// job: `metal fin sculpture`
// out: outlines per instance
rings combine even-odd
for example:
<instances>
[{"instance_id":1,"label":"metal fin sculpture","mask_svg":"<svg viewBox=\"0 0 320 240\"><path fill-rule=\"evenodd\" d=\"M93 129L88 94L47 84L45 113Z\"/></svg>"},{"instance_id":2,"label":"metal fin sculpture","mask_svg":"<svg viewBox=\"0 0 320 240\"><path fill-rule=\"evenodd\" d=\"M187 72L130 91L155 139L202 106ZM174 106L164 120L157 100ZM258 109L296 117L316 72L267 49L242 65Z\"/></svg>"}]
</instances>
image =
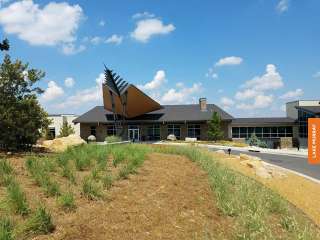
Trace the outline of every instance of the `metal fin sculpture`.
<instances>
[{"instance_id":1,"label":"metal fin sculpture","mask_svg":"<svg viewBox=\"0 0 320 240\"><path fill-rule=\"evenodd\" d=\"M122 136L123 136L124 132L123 125L125 121L126 112L127 98L127 92L123 90L129 84L125 81L118 75L104 65L105 67L105 80L104 85L108 86L110 95L110 100L112 104L112 108L114 124L114 127L116 130L117 135ZM118 99L119 97L122 108L122 113L120 116L116 113L115 104L115 99L114 95L118 96Z\"/></svg>"}]
</instances>

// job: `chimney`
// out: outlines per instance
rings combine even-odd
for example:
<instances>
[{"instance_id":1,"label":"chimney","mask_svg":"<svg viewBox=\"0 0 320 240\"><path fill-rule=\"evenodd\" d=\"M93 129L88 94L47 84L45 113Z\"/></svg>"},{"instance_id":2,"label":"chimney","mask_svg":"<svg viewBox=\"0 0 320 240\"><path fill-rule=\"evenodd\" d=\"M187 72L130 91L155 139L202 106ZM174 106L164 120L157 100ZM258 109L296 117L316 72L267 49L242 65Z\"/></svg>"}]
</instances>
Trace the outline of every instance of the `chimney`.
<instances>
[{"instance_id":1,"label":"chimney","mask_svg":"<svg viewBox=\"0 0 320 240\"><path fill-rule=\"evenodd\" d=\"M205 98L200 98L199 100L200 110L203 111L207 111L207 99Z\"/></svg>"}]
</instances>

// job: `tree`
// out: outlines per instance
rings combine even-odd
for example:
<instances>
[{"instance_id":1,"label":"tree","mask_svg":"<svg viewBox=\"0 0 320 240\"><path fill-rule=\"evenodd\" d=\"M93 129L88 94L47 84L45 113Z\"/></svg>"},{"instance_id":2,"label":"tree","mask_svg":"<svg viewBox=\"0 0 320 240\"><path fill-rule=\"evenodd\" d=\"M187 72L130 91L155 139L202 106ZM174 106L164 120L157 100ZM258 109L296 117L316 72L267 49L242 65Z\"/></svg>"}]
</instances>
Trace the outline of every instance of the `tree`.
<instances>
[{"instance_id":1,"label":"tree","mask_svg":"<svg viewBox=\"0 0 320 240\"><path fill-rule=\"evenodd\" d=\"M69 125L67 121L64 121L59 133L59 137L66 137L70 135L75 133L74 128L70 125Z\"/></svg>"},{"instance_id":2,"label":"tree","mask_svg":"<svg viewBox=\"0 0 320 240\"><path fill-rule=\"evenodd\" d=\"M8 51L10 47L8 39L4 39L2 42L1 44L0 42L0 51Z\"/></svg>"},{"instance_id":3,"label":"tree","mask_svg":"<svg viewBox=\"0 0 320 240\"><path fill-rule=\"evenodd\" d=\"M49 121L47 117L47 113L41 107L37 99L37 94L43 93L43 90L34 86L37 82L45 76L45 73L39 70L33 69L28 69L28 64L24 64L19 60L12 62L9 55L5 55L4 59L0 66L0 130L0 147L7 149L13 150L30 148L37 140L41 135L41 130L47 128Z\"/></svg>"},{"instance_id":4,"label":"tree","mask_svg":"<svg viewBox=\"0 0 320 240\"><path fill-rule=\"evenodd\" d=\"M217 112L214 112L208 126L208 135L210 139L216 141L222 138L224 134L222 130L221 129L221 119Z\"/></svg>"}]
</instances>

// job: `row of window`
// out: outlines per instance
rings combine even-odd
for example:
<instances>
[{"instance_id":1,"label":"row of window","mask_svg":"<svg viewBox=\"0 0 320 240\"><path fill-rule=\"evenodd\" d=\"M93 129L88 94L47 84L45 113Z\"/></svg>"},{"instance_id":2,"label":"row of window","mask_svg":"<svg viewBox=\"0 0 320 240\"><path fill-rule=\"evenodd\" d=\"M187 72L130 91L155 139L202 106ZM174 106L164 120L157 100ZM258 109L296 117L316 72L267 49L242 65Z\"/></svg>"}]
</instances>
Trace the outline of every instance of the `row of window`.
<instances>
[{"instance_id":1,"label":"row of window","mask_svg":"<svg viewBox=\"0 0 320 240\"><path fill-rule=\"evenodd\" d=\"M160 125L149 125L147 128L147 136L149 140L160 140ZM192 124L188 125L188 132L187 136L195 138L200 139L201 132L199 124ZM169 124L168 127L168 136L169 134L173 134L179 139L180 139L181 133L181 125L177 124ZM107 136L110 136L118 134L114 125L111 125L107 126ZM96 128L95 126L91 126L90 130L90 134L96 136ZM136 126L129 125L129 129L137 129L140 127Z\"/></svg>"},{"instance_id":2,"label":"row of window","mask_svg":"<svg viewBox=\"0 0 320 240\"><path fill-rule=\"evenodd\" d=\"M288 126L281 126L279 127L232 127L232 138L243 138L247 139L251 137L253 133L254 134L259 138L269 138L288 137L292 137L293 135L293 131L292 127Z\"/></svg>"}]
</instances>

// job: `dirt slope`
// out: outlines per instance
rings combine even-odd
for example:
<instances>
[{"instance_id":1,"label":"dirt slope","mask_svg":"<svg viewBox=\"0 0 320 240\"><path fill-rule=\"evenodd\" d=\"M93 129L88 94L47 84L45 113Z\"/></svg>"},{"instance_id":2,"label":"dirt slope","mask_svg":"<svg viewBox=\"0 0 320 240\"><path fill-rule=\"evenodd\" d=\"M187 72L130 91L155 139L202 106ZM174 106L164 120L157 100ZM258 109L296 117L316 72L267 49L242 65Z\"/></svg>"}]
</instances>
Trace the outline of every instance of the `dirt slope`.
<instances>
[{"instance_id":1,"label":"dirt slope","mask_svg":"<svg viewBox=\"0 0 320 240\"><path fill-rule=\"evenodd\" d=\"M210 189L206 174L186 158L161 154L152 154L140 170L138 175L131 176L129 180L119 182L111 190L106 201L97 202L84 204L74 213L61 216L56 219L57 230L51 235L38 237L37 239L53 239L76 240L93 239L97 240L116 239L137 239L141 240L146 239L207 239L205 238L220 239L223 231L223 236L227 237L231 223L227 218L220 216L214 202L214 198Z\"/></svg>"}]
</instances>

